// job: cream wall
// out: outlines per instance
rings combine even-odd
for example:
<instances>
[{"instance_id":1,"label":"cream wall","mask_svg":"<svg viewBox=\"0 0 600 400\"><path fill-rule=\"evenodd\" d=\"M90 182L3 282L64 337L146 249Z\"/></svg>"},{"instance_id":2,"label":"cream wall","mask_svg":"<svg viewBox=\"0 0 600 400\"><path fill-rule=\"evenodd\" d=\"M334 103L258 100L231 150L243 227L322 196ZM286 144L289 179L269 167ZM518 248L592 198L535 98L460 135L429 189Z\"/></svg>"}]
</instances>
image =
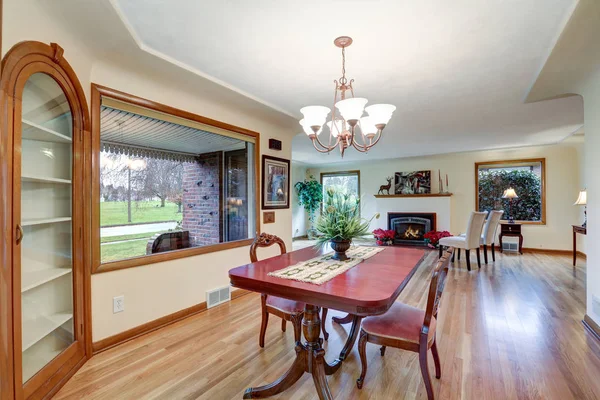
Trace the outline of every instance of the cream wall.
<instances>
[{"instance_id":1,"label":"cream wall","mask_svg":"<svg viewBox=\"0 0 600 400\"><path fill-rule=\"evenodd\" d=\"M291 136L295 133L286 122L289 117L284 118L266 107L140 51L129 38L116 46L110 34L123 29L115 15L102 14L104 18L111 18L110 31L101 32L95 40L92 36L93 29L100 28L80 20L71 20L67 23L63 18L76 7L83 7L83 4L70 1L45 3L33 0L9 0L4 2L3 55L16 43L23 40L34 40L59 43L65 50L64 56L73 67L89 100L91 82L96 83L261 133L261 153L290 159ZM92 276L92 320L93 340L96 341L205 301L205 291L229 284L227 270L249 262L248 247L240 248ZM276 223L268 225L268 231L282 237L291 249L291 209L276 210ZM125 295L125 312L112 314L112 298L120 295ZM268 138L277 138L283 141L283 151L268 151ZM90 18L99 16L90 7L105 7L101 12L110 14L111 10L100 2L86 4ZM103 40L118 48L113 51L106 50ZM262 256L270 255L268 250Z\"/></svg>"},{"instance_id":2,"label":"cream wall","mask_svg":"<svg viewBox=\"0 0 600 400\"><path fill-rule=\"evenodd\" d=\"M308 227L308 221L306 213L303 206L298 205L298 198L296 190L294 189L294 185L298 182L306 180L306 173L307 167L301 163L292 162L291 182L292 192L291 202L292 222L292 237L297 237L306 235L306 231Z\"/></svg>"},{"instance_id":3,"label":"cream wall","mask_svg":"<svg viewBox=\"0 0 600 400\"><path fill-rule=\"evenodd\" d=\"M475 207L475 181L474 162L514 159L535 158L546 158L546 204L547 208L546 225L527 225L523 227L524 247L530 248L568 250L572 249L571 225L579 222L579 209L572 205L576 198L579 190L579 171L580 167L578 153L575 145L568 142L563 144L515 149L457 153L442 155L384 160L374 160L349 164L335 164L330 167L312 168L308 171L316 176L323 172L329 172L360 169L361 175L361 194L363 198L363 216L369 217L381 211L380 201L373 196L378 190L380 185L385 184L385 177L401 171L424 170L432 170L433 192L437 192L437 178L438 170L449 176L449 189L453 194L451 201L450 230L453 234L465 232L469 214ZM387 222L384 214L381 219L372 223L372 228L385 226ZM396 199L395 211L402 211L402 199Z\"/></svg>"}]
</instances>

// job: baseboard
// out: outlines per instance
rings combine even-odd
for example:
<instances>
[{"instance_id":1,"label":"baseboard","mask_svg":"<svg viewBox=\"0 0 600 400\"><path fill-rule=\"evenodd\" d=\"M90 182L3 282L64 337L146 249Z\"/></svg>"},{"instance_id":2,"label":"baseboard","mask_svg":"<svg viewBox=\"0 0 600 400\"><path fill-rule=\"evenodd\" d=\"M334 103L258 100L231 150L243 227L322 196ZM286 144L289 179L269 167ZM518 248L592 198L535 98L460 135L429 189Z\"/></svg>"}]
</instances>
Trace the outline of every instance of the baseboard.
<instances>
[{"instance_id":1,"label":"baseboard","mask_svg":"<svg viewBox=\"0 0 600 400\"><path fill-rule=\"evenodd\" d=\"M242 289L236 289L231 292L231 300L233 300L245 295L252 293L254 292Z\"/></svg>"},{"instance_id":2,"label":"baseboard","mask_svg":"<svg viewBox=\"0 0 600 400\"><path fill-rule=\"evenodd\" d=\"M297 236L292 238L292 240L307 240L308 238L308 236L306 235L300 235L302 236Z\"/></svg>"},{"instance_id":3,"label":"baseboard","mask_svg":"<svg viewBox=\"0 0 600 400\"><path fill-rule=\"evenodd\" d=\"M577 253L577 256L582 258L587 259L587 255L584 253L580 251L575 252Z\"/></svg>"},{"instance_id":4,"label":"baseboard","mask_svg":"<svg viewBox=\"0 0 600 400\"><path fill-rule=\"evenodd\" d=\"M572 255L572 250L561 250L553 249L533 248L523 248L523 252L536 253L546 253L560 255Z\"/></svg>"},{"instance_id":5,"label":"baseboard","mask_svg":"<svg viewBox=\"0 0 600 400\"><path fill-rule=\"evenodd\" d=\"M600 326L595 322L586 314L582 322L584 326L596 339L600 341Z\"/></svg>"},{"instance_id":6,"label":"baseboard","mask_svg":"<svg viewBox=\"0 0 600 400\"><path fill-rule=\"evenodd\" d=\"M143 335L154 331L158 329L176 322L203 311L207 310L206 302L201 303L193 306L154 320L120 333L92 343L93 355L99 353ZM241 293L238 297L242 295Z\"/></svg>"}]
</instances>

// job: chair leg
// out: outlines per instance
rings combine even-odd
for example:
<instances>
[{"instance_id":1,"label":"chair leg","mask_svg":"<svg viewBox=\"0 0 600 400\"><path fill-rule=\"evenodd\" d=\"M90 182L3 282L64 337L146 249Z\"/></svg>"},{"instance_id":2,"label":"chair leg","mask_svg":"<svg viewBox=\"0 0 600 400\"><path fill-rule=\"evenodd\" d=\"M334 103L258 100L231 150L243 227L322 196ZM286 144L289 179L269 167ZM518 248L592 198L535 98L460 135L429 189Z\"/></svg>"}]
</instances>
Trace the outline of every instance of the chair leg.
<instances>
[{"instance_id":1,"label":"chair leg","mask_svg":"<svg viewBox=\"0 0 600 400\"><path fill-rule=\"evenodd\" d=\"M284 332L286 332L286 321L283 317L282 319L281 330Z\"/></svg>"},{"instance_id":2,"label":"chair leg","mask_svg":"<svg viewBox=\"0 0 600 400\"><path fill-rule=\"evenodd\" d=\"M434 400L433 390L428 369L428 364L427 360L428 356L426 346L419 351L419 361L422 375L426 388L428 400Z\"/></svg>"},{"instance_id":3,"label":"chair leg","mask_svg":"<svg viewBox=\"0 0 600 400\"><path fill-rule=\"evenodd\" d=\"M359 353L362 367L360 376L356 382L358 389L362 389L363 384L364 380L367 370L367 366L366 347L368 335L365 331L361 329L359 341L358 346Z\"/></svg>"},{"instance_id":4,"label":"chair leg","mask_svg":"<svg viewBox=\"0 0 600 400\"><path fill-rule=\"evenodd\" d=\"M465 251L466 255L466 258L468 271L471 271L470 256L470 250L466 249Z\"/></svg>"},{"instance_id":5,"label":"chair leg","mask_svg":"<svg viewBox=\"0 0 600 400\"><path fill-rule=\"evenodd\" d=\"M491 248L492 257L492 261L495 262L495 243L492 243Z\"/></svg>"},{"instance_id":6,"label":"chair leg","mask_svg":"<svg viewBox=\"0 0 600 400\"><path fill-rule=\"evenodd\" d=\"M479 246L476 250L477 260L479 270L480 268L481 270L481 260L480 253L480 249Z\"/></svg>"},{"instance_id":7,"label":"chair leg","mask_svg":"<svg viewBox=\"0 0 600 400\"><path fill-rule=\"evenodd\" d=\"M487 246L485 243L483 246L484 258L484 259L486 266L488 263L488 257Z\"/></svg>"},{"instance_id":8,"label":"chair leg","mask_svg":"<svg viewBox=\"0 0 600 400\"><path fill-rule=\"evenodd\" d=\"M382 346L380 349L380 352L381 356L384 356L386 351L386 346Z\"/></svg>"},{"instance_id":9,"label":"chair leg","mask_svg":"<svg viewBox=\"0 0 600 400\"><path fill-rule=\"evenodd\" d=\"M294 336L295 342L301 342L302 338L302 326L303 314L295 314L291 316L291 321L293 325L294 331Z\"/></svg>"},{"instance_id":10,"label":"chair leg","mask_svg":"<svg viewBox=\"0 0 600 400\"><path fill-rule=\"evenodd\" d=\"M434 341L431 348L435 366L436 374L436 378L439 379L441 378L441 368L439 356L435 339L434 340Z\"/></svg>"},{"instance_id":11,"label":"chair leg","mask_svg":"<svg viewBox=\"0 0 600 400\"><path fill-rule=\"evenodd\" d=\"M460 261L461 257L461 250L459 247L458 252L458 261Z\"/></svg>"},{"instance_id":12,"label":"chair leg","mask_svg":"<svg viewBox=\"0 0 600 400\"><path fill-rule=\"evenodd\" d=\"M439 258L442 258L443 254L443 246L441 245L438 246L439 250Z\"/></svg>"},{"instance_id":13,"label":"chair leg","mask_svg":"<svg viewBox=\"0 0 600 400\"><path fill-rule=\"evenodd\" d=\"M322 308L321 328L325 340L328 340L329 334L326 330L325 323L326 325L326 319L328 311L328 308Z\"/></svg>"},{"instance_id":14,"label":"chair leg","mask_svg":"<svg viewBox=\"0 0 600 400\"><path fill-rule=\"evenodd\" d=\"M266 300L267 298L265 294L261 294L261 305L262 319L259 338L259 343L260 347L264 348L265 340L266 329L267 329L269 315L266 309Z\"/></svg>"},{"instance_id":15,"label":"chair leg","mask_svg":"<svg viewBox=\"0 0 600 400\"><path fill-rule=\"evenodd\" d=\"M451 262L455 263L453 262L455 262L455 258L456 252L455 250L452 254Z\"/></svg>"}]
</instances>

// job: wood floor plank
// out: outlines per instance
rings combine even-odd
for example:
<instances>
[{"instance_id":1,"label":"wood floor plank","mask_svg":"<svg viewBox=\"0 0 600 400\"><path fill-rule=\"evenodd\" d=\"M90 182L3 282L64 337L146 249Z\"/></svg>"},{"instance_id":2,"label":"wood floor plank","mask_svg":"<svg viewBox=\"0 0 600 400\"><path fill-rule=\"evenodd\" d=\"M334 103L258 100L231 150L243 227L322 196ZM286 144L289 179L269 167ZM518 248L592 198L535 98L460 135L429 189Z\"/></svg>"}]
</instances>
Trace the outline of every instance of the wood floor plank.
<instances>
[{"instance_id":1,"label":"wood floor plank","mask_svg":"<svg viewBox=\"0 0 600 400\"><path fill-rule=\"evenodd\" d=\"M442 379L434 379L433 358L429 359L434 391L438 400L471 399L514 399L575 400L600 398L600 344L584 328L581 322L585 313L585 265L572 269L570 256L541 253L498 254L496 261L468 273L464 259L452 264L441 305L437 336L442 368ZM249 294L94 356L56 395L55 399L240 399L247 387L269 383L279 377L291 364L294 353L293 329L281 333L279 319L272 317L267 332L265 349L259 348L260 305L259 294ZM355 381L360 373L360 362L355 347L338 373L327 378L331 389L337 399L427 399L417 355L390 348L382 358L378 346L367 344L368 370L362 391L356 388ZM429 280L436 253L431 252L398 300L424 309ZM331 316L343 314L330 310L327 326L331 336L325 346L330 361L338 354L347 338L349 327L332 323ZM308 374L286 391L273 399L311 400L317 399L312 380Z\"/></svg>"}]
</instances>

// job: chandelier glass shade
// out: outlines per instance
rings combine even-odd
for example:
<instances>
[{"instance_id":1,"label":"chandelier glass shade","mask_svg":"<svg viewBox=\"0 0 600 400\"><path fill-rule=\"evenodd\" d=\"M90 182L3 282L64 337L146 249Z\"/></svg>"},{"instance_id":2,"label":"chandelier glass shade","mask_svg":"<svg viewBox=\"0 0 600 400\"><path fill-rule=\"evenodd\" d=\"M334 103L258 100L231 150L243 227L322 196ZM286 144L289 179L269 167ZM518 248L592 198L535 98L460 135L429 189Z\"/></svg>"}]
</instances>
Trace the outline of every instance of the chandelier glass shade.
<instances>
[{"instance_id":1,"label":"chandelier glass shade","mask_svg":"<svg viewBox=\"0 0 600 400\"><path fill-rule=\"evenodd\" d=\"M322 106L307 106L300 110L304 117L300 122L304 131L311 140L316 150L322 153L328 153L339 147L342 158L347 148L352 147L361 152L366 152L378 143L381 138L383 130L390 120L396 107L389 104L377 104L366 107L368 100L364 98L354 97L353 80L348 81L345 75L345 49L353 42L350 37L343 36L335 39L334 44L342 50L342 77L335 81L334 107L332 109ZM330 133L327 143L323 143L319 137L324 125ZM331 112L331 120L326 120ZM365 111L368 115L364 116Z\"/></svg>"}]
</instances>

